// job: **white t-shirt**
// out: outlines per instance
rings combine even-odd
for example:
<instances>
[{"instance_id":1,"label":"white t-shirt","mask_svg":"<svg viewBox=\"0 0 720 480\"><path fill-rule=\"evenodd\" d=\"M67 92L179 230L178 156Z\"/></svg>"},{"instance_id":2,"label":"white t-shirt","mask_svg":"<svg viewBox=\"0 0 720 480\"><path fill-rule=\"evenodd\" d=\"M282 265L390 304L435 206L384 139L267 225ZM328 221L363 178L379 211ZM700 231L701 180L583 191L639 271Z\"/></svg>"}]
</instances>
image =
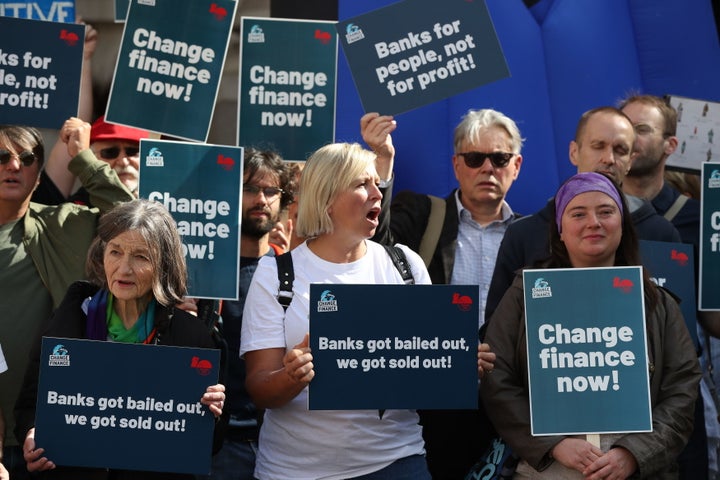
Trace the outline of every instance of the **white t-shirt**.
<instances>
[{"instance_id":1,"label":"white t-shirt","mask_svg":"<svg viewBox=\"0 0 720 480\"><path fill-rule=\"evenodd\" d=\"M334 480L364 475L381 469L398 459L417 454L424 454L424 446L417 414L414 410L386 410L381 420L377 410L327 411L309 411L307 405L307 387L284 407L267 410L261 430L255 475L259 480L313 479ZM315 255L304 243L292 251L295 279L293 285L294 298L285 315L276 297L278 290L277 266L274 257L262 257L248 292L243 315L240 355L250 351L273 348L289 349L301 342L309 329L309 283L376 284L403 284L402 278L383 246L367 240L367 254L356 262L340 264L328 262ZM431 284L429 275L420 257L405 246L401 246L406 254L416 284ZM372 314L372 300L368 300L368 315Z\"/></svg>"}]
</instances>

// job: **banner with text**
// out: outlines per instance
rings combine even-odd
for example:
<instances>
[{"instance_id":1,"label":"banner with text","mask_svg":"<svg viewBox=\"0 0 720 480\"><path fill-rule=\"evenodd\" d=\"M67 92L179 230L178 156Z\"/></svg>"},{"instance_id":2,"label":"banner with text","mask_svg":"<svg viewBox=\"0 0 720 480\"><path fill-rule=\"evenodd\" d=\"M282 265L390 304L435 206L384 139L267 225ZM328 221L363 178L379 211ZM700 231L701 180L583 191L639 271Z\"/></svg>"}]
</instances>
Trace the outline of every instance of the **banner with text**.
<instances>
[{"instance_id":1,"label":"banner with text","mask_svg":"<svg viewBox=\"0 0 720 480\"><path fill-rule=\"evenodd\" d=\"M210 127L222 71L234 20L236 2L231 0L132 0L125 25L106 112L107 121L191 140L206 141Z\"/></svg>"},{"instance_id":2,"label":"banner with text","mask_svg":"<svg viewBox=\"0 0 720 480\"><path fill-rule=\"evenodd\" d=\"M188 267L188 293L189 297L225 299L238 299L238 288L241 191L243 172L243 149L239 147L143 139L140 143L140 178L139 197L163 203L175 220L182 238Z\"/></svg>"},{"instance_id":3,"label":"banner with text","mask_svg":"<svg viewBox=\"0 0 720 480\"><path fill-rule=\"evenodd\" d=\"M286 161L304 161L313 152L322 146L334 142L337 57L337 36L333 22L243 17L242 21L240 59L241 73L239 90L238 133L238 145L272 149L279 152Z\"/></svg>"},{"instance_id":4,"label":"banner with text","mask_svg":"<svg viewBox=\"0 0 720 480\"><path fill-rule=\"evenodd\" d=\"M652 281L657 285L667 289L680 298L679 304L689 333L695 345L699 349L699 343L697 333L697 302L695 286L695 257L692 244L644 240L639 240L640 251L642 259L642 265L647 269Z\"/></svg>"},{"instance_id":5,"label":"banner with text","mask_svg":"<svg viewBox=\"0 0 720 480\"><path fill-rule=\"evenodd\" d=\"M0 105L0 124L28 125L39 128L59 129L68 117L77 116L85 30L84 25L51 22L4 17L0 17Z\"/></svg>"},{"instance_id":6,"label":"banner with text","mask_svg":"<svg viewBox=\"0 0 720 480\"><path fill-rule=\"evenodd\" d=\"M441 2L434 0L405 0L371 12L337 23L337 29L364 111L394 115L431 103L509 76L509 71L485 3L481 0L448 0Z\"/></svg>"},{"instance_id":7,"label":"banner with text","mask_svg":"<svg viewBox=\"0 0 720 480\"><path fill-rule=\"evenodd\" d=\"M530 396L531 429L533 435L580 434L622 432L646 432L652 430L643 291L641 267L611 267L601 268L523 270Z\"/></svg>"},{"instance_id":8,"label":"banner with text","mask_svg":"<svg viewBox=\"0 0 720 480\"><path fill-rule=\"evenodd\" d=\"M702 188L701 197L700 253L699 310L720 310L720 276L717 272L720 272L720 162L703 163L701 173Z\"/></svg>"},{"instance_id":9,"label":"banner with text","mask_svg":"<svg viewBox=\"0 0 720 480\"><path fill-rule=\"evenodd\" d=\"M209 473L215 420L212 412L199 402L207 387L218 382L220 350L107 342L62 338L42 337L36 418L36 445L45 450L44 455L58 465L202 474ZM117 446L131 447L130 455Z\"/></svg>"},{"instance_id":10,"label":"banner with text","mask_svg":"<svg viewBox=\"0 0 720 480\"><path fill-rule=\"evenodd\" d=\"M38 0L31 2L26 2L14 0L0 0L0 16L66 23L75 23L75 0Z\"/></svg>"},{"instance_id":11,"label":"banner with text","mask_svg":"<svg viewBox=\"0 0 720 480\"><path fill-rule=\"evenodd\" d=\"M310 284L310 343L316 375L308 389L310 410L435 408L452 409L477 409L478 393L477 352L478 344L478 286L459 285L378 285ZM368 310L368 299L372 299L372 310Z\"/></svg>"}]
</instances>

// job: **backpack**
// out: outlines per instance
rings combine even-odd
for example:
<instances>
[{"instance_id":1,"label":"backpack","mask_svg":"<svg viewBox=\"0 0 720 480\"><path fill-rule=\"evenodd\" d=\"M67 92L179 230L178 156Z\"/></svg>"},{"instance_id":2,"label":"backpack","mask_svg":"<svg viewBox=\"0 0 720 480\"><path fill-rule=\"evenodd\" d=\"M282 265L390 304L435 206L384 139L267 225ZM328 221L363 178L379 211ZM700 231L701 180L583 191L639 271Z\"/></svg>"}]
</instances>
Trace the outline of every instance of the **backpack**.
<instances>
[{"instance_id":1,"label":"backpack","mask_svg":"<svg viewBox=\"0 0 720 480\"><path fill-rule=\"evenodd\" d=\"M292 300L293 294L292 288L294 280L294 271L291 253L290 251L275 257L277 265L278 271L279 288L277 296L278 301L286 312ZM415 284L414 279L407 259L402 249L396 246L383 245L391 259L394 265L401 275L405 284Z\"/></svg>"}]
</instances>

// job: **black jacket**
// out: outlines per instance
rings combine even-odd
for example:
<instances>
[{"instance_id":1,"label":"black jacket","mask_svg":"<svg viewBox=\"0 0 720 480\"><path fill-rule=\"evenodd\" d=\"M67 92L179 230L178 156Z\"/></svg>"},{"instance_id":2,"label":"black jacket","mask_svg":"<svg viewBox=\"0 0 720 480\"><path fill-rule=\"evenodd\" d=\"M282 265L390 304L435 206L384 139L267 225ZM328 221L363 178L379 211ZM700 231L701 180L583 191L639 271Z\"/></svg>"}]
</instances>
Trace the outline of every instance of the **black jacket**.
<instances>
[{"instance_id":1,"label":"black jacket","mask_svg":"<svg viewBox=\"0 0 720 480\"><path fill-rule=\"evenodd\" d=\"M64 299L52 316L44 325L34 344L24 382L15 406L15 436L22 442L30 429L34 426L39 371L41 336L86 339L86 323L87 317L81 309L82 302L97 292L99 288L81 280L70 286ZM157 305L155 312L155 325L157 329L154 343L158 345L184 346L200 348L223 348L222 344L204 324L196 317L176 308L168 308ZM42 473L41 478L77 480L100 480L111 479L115 480L194 479L192 475L66 467L58 467ZM213 453L217 452L222 444L222 436L226 421L223 417L216 425L213 443ZM221 352L220 383L224 383L224 376L226 355Z\"/></svg>"}]
</instances>

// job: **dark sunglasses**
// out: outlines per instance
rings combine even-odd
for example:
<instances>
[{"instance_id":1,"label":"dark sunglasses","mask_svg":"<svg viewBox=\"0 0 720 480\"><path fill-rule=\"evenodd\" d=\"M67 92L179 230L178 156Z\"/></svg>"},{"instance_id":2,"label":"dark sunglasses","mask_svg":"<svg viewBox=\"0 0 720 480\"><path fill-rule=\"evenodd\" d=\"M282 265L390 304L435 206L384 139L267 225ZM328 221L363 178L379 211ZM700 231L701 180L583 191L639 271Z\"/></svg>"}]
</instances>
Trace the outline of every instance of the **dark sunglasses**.
<instances>
[{"instance_id":1,"label":"dark sunglasses","mask_svg":"<svg viewBox=\"0 0 720 480\"><path fill-rule=\"evenodd\" d=\"M99 154L102 159L107 160L117 159L122 149L125 153L125 156L130 157L137 155L139 151L139 147L122 147L115 146L111 147L105 148L99 150Z\"/></svg>"},{"instance_id":2,"label":"dark sunglasses","mask_svg":"<svg viewBox=\"0 0 720 480\"><path fill-rule=\"evenodd\" d=\"M17 157L24 167L29 167L36 161L37 157L33 152L28 150L21 152L18 154L11 153L10 151L4 149L0 149L0 164L4 165L10 162L12 157Z\"/></svg>"},{"instance_id":3,"label":"dark sunglasses","mask_svg":"<svg viewBox=\"0 0 720 480\"><path fill-rule=\"evenodd\" d=\"M508 165L511 158L515 155L514 153L498 152L490 152L488 153L472 151L456 154L463 156L466 165L470 168L480 168L484 163L486 158L490 159L492 165L496 168L502 168Z\"/></svg>"},{"instance_id":4,"label":"dark sunglasses","mask_svg":"<svg viewBox=\"0 0 720 480\"><path fill-rule=\"evenodd\" d=\"M256 185L248 184L243 184L243 192L254 196L255 195L262 191L266 199L273 198L283 193L283 189L276 187L260 187Z\"/></svg>"}]
</instances>

